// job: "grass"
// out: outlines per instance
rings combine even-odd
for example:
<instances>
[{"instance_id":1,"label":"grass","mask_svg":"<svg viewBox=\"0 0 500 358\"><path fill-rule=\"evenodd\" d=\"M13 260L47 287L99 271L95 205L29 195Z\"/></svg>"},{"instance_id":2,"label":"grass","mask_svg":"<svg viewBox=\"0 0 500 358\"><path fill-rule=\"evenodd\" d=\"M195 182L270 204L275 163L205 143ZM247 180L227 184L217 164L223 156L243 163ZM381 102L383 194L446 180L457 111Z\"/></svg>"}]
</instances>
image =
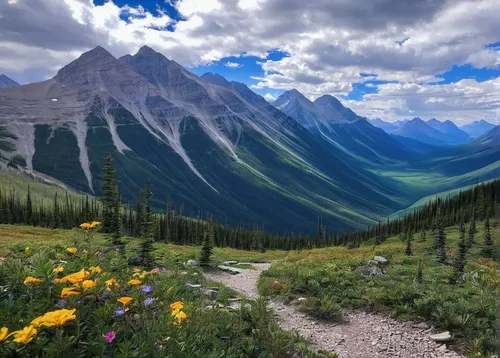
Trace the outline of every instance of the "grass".
<instances>
[{"instance_id":1,"label":"grass","mask_svg":"<svg viewBox=\"0 0 500 358\"><path fill-rule=\"evenodd\" d=\"M164 245L163 252L159 252L158 260L163 263L158 270L129 267L125 256L103 245L105 241L102 235L85 234L80 230L58 230L2 225L0 233L3 237L2 252L10 251L8 255L0 260L0 340L0 357L30 356L35 357L94 357L98 356L115 357L266 357L283 358L293 356L312 358L328 357L307 351L307 344L293 334L282 331L274 321L264 299L245 301L240 309L227 308L228 298L236 294L220 285L218 302L213 301L201 290L188 287L185 282L200 283L204 287L212 286L197 268L185 266L183 260L193 254L197 248ZM76 253L70 253L65 249L73 246L77 248ZM47 314L59 316L57 320L45 318ZM75 295L63 296L69 288ZM127 250L132 250L135 244L132 240ZM5 331L15 334L5 338ZM118 285L109 283L112 278ZM127 298L129 302L125 304L122 298ZM59 267L63 272L54 271Z\"/></svg>"},{"instance_id":2,"label":"grass","mask_svg":"<svg viewBox=\"0 0 500 358\"><path fill-rule=\"evenodd\" d=\"M284 296L288 298L306 297L302 309L319 319L342 320L343 311L360 308L389 314L400 319L423 320L432 322L436 327L452 331L456 338L455 342L467 354L485 354L493 349L493 335L495 328L495 298L493 294L494 286L500 282L500 265L495 261L480 258L480 248L483 238L483 223L477 222L476 244L468 252L465 280L456 286L448 282L453 267L437 264L432 246L433 239L429 232L425 242L419 242L420 234L415 234L412 244L413 256L409 257L404 254L406 244L397 237L388 238L382 245L375 246L372 240L357 248L335 247L289 252L281 251L243 251L227 248L215 248L213 256L215 265L230 260L251 263L235 267L250 268L253 262L273 262L272 266L259 280L260 294ZM79 242L78 230L54 230L24 226L0 225L0 257L14 247L20 253L27 245L35 252L53 249L58 250L69 242ZM180 266L188 259L198 259L200 251L200 246L184 246L156 243L158 259L166 266ZM368 278L359 276L355 271L376 255L381 255L389 260L386 275ZM459 237L458 226L446 228L447 260L452 263ZM492 235L498 251L500 242L500 220L492 220ZM416 282L417 269L420 260L423 264L423 283ZM132 254L139 242L134 239L128 241L127 250ZM96 235L96 242L101 246L105 241L102 236ZM277 287L274 281L280 282Z\"/></svg>"}]
</instances>

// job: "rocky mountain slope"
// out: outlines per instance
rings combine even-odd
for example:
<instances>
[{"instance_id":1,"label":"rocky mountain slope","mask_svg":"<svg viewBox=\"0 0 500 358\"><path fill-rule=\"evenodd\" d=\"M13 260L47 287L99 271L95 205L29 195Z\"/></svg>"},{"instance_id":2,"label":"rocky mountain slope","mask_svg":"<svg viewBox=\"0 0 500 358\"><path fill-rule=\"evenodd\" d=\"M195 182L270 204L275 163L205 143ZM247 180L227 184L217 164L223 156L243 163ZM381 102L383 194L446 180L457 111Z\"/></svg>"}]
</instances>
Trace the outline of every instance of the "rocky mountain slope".
<instances>
[{"instance_id":1,"label":"rocky mountain slope","mask_svg":"<svg viewBox=\"0 0 500 358\"><path fill-rule=\"evenodd\" d=\"M21 85L7 76L3 74L0 74L0 88L9 88L18 86Z\"/></svg>"},{"instance_id":2,"label":"rocky mountain slope","mask_svg":"<svg viewBox=\"0 0 500 358\"><path fill-rule=\"evenodd\" d=\"M471 139L469 135L465 132L458 128L454 123L448 120L443 122L433 118L426 122L428 125L446 135L448 139L447 143L454 144L461 144L469 142Z\"/></svg>"},{"instance_id":3,"label":"rocky mountain slope","mask_svg":"<svg viewBox=\"0 0 500 358\"><path fill-rule=\"evenodd\" d=\"M157 207L162 207L169 197L179 205L183 204L185 213L195 214L206 211L229 223L261 224L270 230L313 230L319 216L333 229L356 227L375 222L379 215L390 212L400 205L401 193L373 173L338 156L328 141L318 139L296 121L272 106L241 83L222 81L214 84L191 73L175 62L147 47L143 47L137 54L116 59L103 48L97 47L61 69L54 78L38 83L0 90L0 148L5 156L17 158L18 163L60 180L78 190L99 194L101 169L109 152L114 158L120 190L126 202L133 203L139 191L150 177L153 183ZM386 134L334 103L320 101L321 113L338 113L340 122L351 127L337 130L346 133L352 132L373 141L363 127L377 134ZM353 146L359 155L370 151L363 142ZM354 150L341 148L337 152Z\"/></svg>"}]
</instances>

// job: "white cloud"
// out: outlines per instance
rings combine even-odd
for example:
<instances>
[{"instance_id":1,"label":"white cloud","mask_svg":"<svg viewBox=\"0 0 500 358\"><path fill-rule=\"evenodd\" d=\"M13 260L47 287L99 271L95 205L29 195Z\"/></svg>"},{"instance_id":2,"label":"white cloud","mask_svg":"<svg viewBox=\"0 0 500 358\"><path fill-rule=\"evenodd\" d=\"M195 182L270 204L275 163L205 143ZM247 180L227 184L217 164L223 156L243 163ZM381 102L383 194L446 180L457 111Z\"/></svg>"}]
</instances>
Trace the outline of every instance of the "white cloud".
<instances>
[{"instance_id":1,"label":"white cloud","mask_svg":"<svg viewBox=\"0 0 500 358\"><path fill-rule=\"evenodd\" d=\"M239 68L243 67L243 64L235 62L228 62L224 63L224 66L230 68Z\"/></svg>"},{"instance_id":2,"label":"white cloud","mask_svg":"<svg viewBox=\"0 0 500 358\"><path fill-rule=\"evenodd\" d=\"M266 101L270 102L270 103L275 101L277 98L277 97L269 93L267 93L263 96L266 100Z\"/></svg>"},{"instance_id":3,"label":"white cloud","mask_svg":"<svg viewBox=\"0 0 500 358\"><path fill-rule=\"evenodd\" d=\"M111 0L97 7L92 0L25 0L0 2L0 70L23 82L47 78L82 52L101 44L116 56L133 53L145 43L187 67L218 61L229 56L257 55L263 58L274 48L290 55L278 61L264 60L262 67L265 72L254 87L263 90L296 88L312 99L326 93L337 95L349 94L355 83L361 83L374 77L362 77L360 73L374 73L377 79L404 82L402 96L388 95L388 87L380 86L381 92L378 96L371 95L357 106L366 113L369 109L365 106L370 103L379 105L373 111L381 111L391 118L400 117L405 109L416 111L414 94L404 86L421 86L420 91L444 87L425 84L438 80L437 75L448 70L454 65L471 64L477 67L500 68L500 52L485 45L498 41L500 4L499 0L444 0L422 1L374 0L369 2L281 0L186 0L170 1L182 15L183 21L172 19L163 11L152 13L140 6L118 6ZM434 94L421 101L429 106L448 105L448 109L467 118L487 107L483 102L491 97L475 98L477 110L463 110L459 101L451 101L448 96ZM452 98L460 98L464 93L454 92ZM164 31L167 26L175 31Z\"/></svg>"}]
</instances>

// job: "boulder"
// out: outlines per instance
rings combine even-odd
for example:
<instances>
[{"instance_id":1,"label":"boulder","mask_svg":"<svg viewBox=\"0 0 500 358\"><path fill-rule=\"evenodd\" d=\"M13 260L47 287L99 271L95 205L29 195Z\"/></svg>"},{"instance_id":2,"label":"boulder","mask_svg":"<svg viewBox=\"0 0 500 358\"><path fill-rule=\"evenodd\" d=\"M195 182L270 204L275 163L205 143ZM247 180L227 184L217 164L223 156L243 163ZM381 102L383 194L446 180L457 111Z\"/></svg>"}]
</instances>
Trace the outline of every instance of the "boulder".
<instances>
[{"instance_id":1,"label":"boulder","mask_svg":"<svg viewBox=\"0 0 500 358\"><path fill-rule=\"evenodd\" d=\"M224 264L222 265L229 266L230 266L238 264L238 261L226 261L222 263Z\"/></svg>"},{"instance_id":2,"label":"boulder","mask_svg":"<svg viewBox=\"0 0 500 358\"><path fill-rule=\"evenodd\" d=\"M186 283L186 287L187 286L191 288L201 288L201 284L198 284Z\"/></svg>"},{"instance_id":3,"label":"boulder","mask_svg":"<svg viewBox=\"0 0 500 358\"><path fill-rule=\"evenodd\" d=\"M217 300L219 293L218 291L210 289L206 289L204 293L212 300Z\"/></svg>"},{"instance_id":4,"label":"boulder","mask_svg":"<svg viewBox=\"0 0 500 358\"><path fill-rule=\"evenodd\" d=\"M191 267L198 266L199 266L199 263L197 261L193 260L188 260L186 264L188 266L193 266Z\"/></svg>"},{"instance_id":5,"label":"boulder","mask_svg":"<svg viewBox=\"0 0 500 358\"><path fill-rule=\"evenodd\" d=\"M241 269L235 268L228 266L223 265L219 265L218 268L229 273L234 275L237 274L241 273L242 271Z\"/></svg>"},{"instance_id":6,"label":"boulder","mask_svg":"<svg viewBox=\"0 0 500 358\"><path fill-rule=\"evenodd\" d=\"M446 331L441 333L430 335L430 339L436 342L444 342L448 341L452 339L452 337L449 331Z\"/></svg>"},{"instance_id":7,"label":"boulder","mask_svg":"<svg viewBox=\"0 0 500 358\"><path fill-rule=\"evenodd\" d=\"M375 276L383 275L385 274L381 268L374 266L361 266L357 268L356 268L355 272L360 275L364 277L368 277Z\"/></svg>"},{"instance_id":8,"label":"boulder","mask_svg":"<svg viewBox=\"0 0 500 358\"><path fill-rule=\"evenodd\" d=\"M375 260L378 264L382 264L383 265L388 263L388 260L385 258L381 256L375 256L373 260L374 262Z\"/></svg>"}]
</instances>

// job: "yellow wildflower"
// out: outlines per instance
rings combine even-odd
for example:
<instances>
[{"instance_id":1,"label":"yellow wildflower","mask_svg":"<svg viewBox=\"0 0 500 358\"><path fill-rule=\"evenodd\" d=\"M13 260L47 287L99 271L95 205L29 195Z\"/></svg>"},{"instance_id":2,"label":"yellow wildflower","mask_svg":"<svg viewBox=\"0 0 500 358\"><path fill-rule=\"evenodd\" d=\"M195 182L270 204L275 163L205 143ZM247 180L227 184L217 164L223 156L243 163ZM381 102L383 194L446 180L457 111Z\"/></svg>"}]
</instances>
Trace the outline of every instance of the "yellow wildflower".
<instances>
[{"instance_id":1,"label":"yellow wildflower","mask_svg":"<svg viewBox=\"0 0 500 358\"><path fill-rule=\"evenodd\" d=\"M9 335L8 336L8 331L9 331L7 327L2 327L0 330L0 342L4 341Z\"/></svg>"},{"instance_id":2,"label":"yellow wildflower","mask_svg":"<svg viewBox=\"0 0 500 358\"><path fill-rule=\"evenodd\" d=\"M90 228L92 229L101 224L100 222L94 221L90 224Z\"/></svg>"},{"instance_id":3,"label":"yellow wildflower","mask_svg":"<svg viewBox=\"0 0 500 358\"><path fill-rule=\"evenodd\" d=\"M180 310L184 308L184 306L183 302L178 301L173 303L170 306L171 309L174 310Z\"/></svg>"},{"instance_id":4,"label":"yellow wildflower","mask_svg":"<svg viewBox=\"0 0 500 358\"><path fill-rule=\"evenodd\" d=\"M36 278L29 276L24 280L24 284L26 285L31 284L38 284L42 281L38 278Z\"/></svg>"},{"instance_id":5,"label":"yellow wildflower","mask_svg":"<svg viewBox=\"0 0 500 358\"><path fill-rule=\"evenodd\" d=\"M94 267L95 266L90 267L89 269L92 274L101 273L102 271L102 269L98 266Z\"/></svg>"},{"instance_id":6,"label":"yellow wildflower","mask_svg":"<svg viewBox=\"0 0 500 358\"><path fill-rule=\"evenodd\" d=\"M111 291L112 288L120 288L120 286L116 279L112 278L104 282L106 286L108 291Z\"/></svg>"},{"instance_id":7,"label":"yellow wildflower","mask_svg":"<svg viewBox=\"0 0 500 358\"><path fill-rule=\"evenodd\" d=\"M64 271L64 267L59 264L55 264L53 269L53 273L60 273Z\"/></svg>"},{"instance_id":8,"label":"yellow wildflower","mask_svg":"<svg viewBox=\"0 0 500 358\"><path fill-rule=\"evenodd\" d=\"M82 282L90 277L90 273L84 269L81 270L77 272L66 276L62 278L61 278L59 282L65 283L70 282L68 283L74 284Z\"/></svg>"},{"instance_id":9,"label":"yellow wildflower","mask_svg":"<svg viewBox=\"0 0 500 358\"><path fill-rule=\"evenodd\" d=\"M138 268L134 268L133 271L135 273L139 273L141 270Z\"/></svg>"},{"instance_id":10,"label":"yellow wildflower","mask_svg":"<svg viewBox=\"0 0 500 358\"><path fill-rule=\"evenodd\" d=\"M35 327L30 325L30 326L26 327L21 330L16 331L12 333L15 338L13 342L26 344L30 342L35 335L36 335L37 331Z\"/></svg>"},{"instance_id":11,"label":"yellow wildflower","mask_svg":"<svg viewBox=\"0 0 500 358\"><path fill-rule=\"evenodd\" d=\"M187 318L186 314L182 311L179 311L175 316L175 318L179 323Z\"/></svg>"},{"instance_id":12,"label":"yellow wildflower","mask_svg":"<svg viewBox=\"0 0 500 358\"><path fill-rule=\"evenodd\" d=\"M76 295L80 295L80 291L75 287L71 287L69 288L63 288L61 293L61 297L66 297Z\"/></svg>"},{"instance_id":13,"label":"yellow wildflower","mask_svg":"<svg viewBox=\"0 0 500 358\"><path fill-rule=\"evenodd\" d=\"M134 279L132 279L128 281L128 284L131 285L140 285L142 282L140 280Z\"/></svg>"},{"instance_id":14,"label":"yellow wildflower","mask_svg":"<svg viewBox=\"0 0 500 358\"><path fill-rule=\"evenodd\" d=\"M78 248L72 247L68 248L67 247L66 251L71 254L74 255L76 254L78 250L76 249Z\"/></svg>"},{"instance_id":15,"label":"yellow wildflower","mask_svg":"<svg viewBox=\"0 0 500 358\"><path fill-rule=\"evenodd\" d=\"M26 247L25 249L25 253L28 254L30 253L30 247Z\"/></svg>"},{"instance_id":16,"label":"yellow wildflower","mask_svg":"<svg viewBox=\"0 0 500 358\"><path fill-rule=\"evenodd\" d=\"M88 223L82 223L81 225L80 223L80 228L84 229L85 230L89 230L90 228L90 224Z\"/></svg>"},{"instance_id":17,"label":"yellow wildflower","mask_svg":"<svg viewBox=\"0 0 500 358\"><path fill-rule=\"evenodd\" d=\"M131 297L122 297L116 300L118 301L118 302L123 304L124 305L125 305L132 301L134 299Z\"/></svg>"},{"instance_id":18,"label":"yellow wildflower","mask_svg":"<svg viewBox=\"0 0 500 358\"><path fill-rule=\"evenodd\" d=\"M82 282L82 286L84 291L88 291L87 290L96 286L96 283L92 280L86 280Z\"/></svg>"},{"instance_id":19,"label":"yellow wildflower","mask_svg":"<svg viewBox=\"0 0 500 358\"><path fill-rule=\"evenodd\" d=\"M38 327L42 326L51 327L60 327L69 321L76 319L76 314L75 316L76 309L69 310L67 309L61 309L46 313L43 315L34 319L31 323L31 327Z\"/></svg>"}]
</instances>

